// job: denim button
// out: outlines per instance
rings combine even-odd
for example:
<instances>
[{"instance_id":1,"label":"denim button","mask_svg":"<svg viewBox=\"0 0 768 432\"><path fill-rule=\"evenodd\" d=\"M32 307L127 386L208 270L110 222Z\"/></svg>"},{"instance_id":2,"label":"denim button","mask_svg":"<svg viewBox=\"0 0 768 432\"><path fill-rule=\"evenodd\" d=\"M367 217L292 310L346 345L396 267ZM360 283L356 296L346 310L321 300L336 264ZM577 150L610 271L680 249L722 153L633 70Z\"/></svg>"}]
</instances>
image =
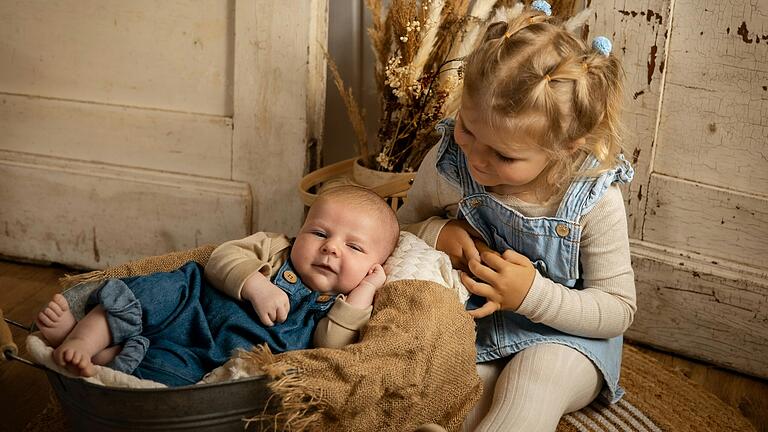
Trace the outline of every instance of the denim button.
<instances>
[{"instance_id":1,"label":"denim button","mask_svg":"<svg viewBox=\"0 0 768 432\"><path fill-rule=\"evenodd\" d=\"M289 270L290 271L285 271L283 274L284 279L290 283L292 284L297 282L298 279L295 273Z\"/></svg>"},{"instance_id":2,"label":"denim button","mask_svg":"<svg viewBox=\"0 0 768 432\"><path fill-rule=\"evenodd\" d=\"M558 224L555 228L555 230L558 236L562 237L566 237L570 232L570 230L566 225L562 224Z\"/></svg>"},{"instance_id":3,"label":"denim button","mask_svg":"<svg viewBox=\"0 0 768 432\"><path fill-rule=\"evenodd\" d=\"M324 303L329 301L332 297L331 295L324 294L317 296L317 302Z\"/></svg>"}]
</instances>

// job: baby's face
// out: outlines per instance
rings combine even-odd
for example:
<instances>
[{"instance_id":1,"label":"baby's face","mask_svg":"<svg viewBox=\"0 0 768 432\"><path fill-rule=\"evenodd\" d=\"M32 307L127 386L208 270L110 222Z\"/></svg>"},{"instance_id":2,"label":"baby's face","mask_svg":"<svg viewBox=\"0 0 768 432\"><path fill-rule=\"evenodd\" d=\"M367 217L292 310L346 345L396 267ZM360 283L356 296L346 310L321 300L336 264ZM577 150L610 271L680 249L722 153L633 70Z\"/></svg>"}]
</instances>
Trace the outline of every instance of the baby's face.
<instances>
[{"instance_id":1,"label":"baby's face","mask_svg":"<svg viewBox=\"0 0 768 432\"><path fill-rule=\"evenodd\" d=\"M312 206L305 222L295 240L291 253L291 258L294 268L307 286L317 292L346 294L356 287L374 266L383 262L386 258L384 250L386 242L383 232L376 217L357 208L351 209L342 202L325 200Z\"/></svg>"}]
</instances>

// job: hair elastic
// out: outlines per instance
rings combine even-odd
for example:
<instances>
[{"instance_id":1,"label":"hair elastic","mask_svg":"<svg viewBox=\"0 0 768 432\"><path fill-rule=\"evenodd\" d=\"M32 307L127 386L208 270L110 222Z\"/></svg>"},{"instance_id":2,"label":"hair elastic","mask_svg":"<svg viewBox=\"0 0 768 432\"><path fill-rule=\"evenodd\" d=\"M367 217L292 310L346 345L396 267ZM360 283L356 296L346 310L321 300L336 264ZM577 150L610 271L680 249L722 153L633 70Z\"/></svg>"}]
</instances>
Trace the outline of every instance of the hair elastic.
<instances>
[{"instance_id":1,"label":"hair elastic","mask_svg":"<svg viewBox=\"0 0 768 432\"><path fill-rule=\"evenodd\" d=\"M593 39L592 44L592 48L601 54L605 56L609 56L612 50L612 44L610 40L606 37L602 36L598 36Z\"/></svg>"},{"instance_id":2,"label":"hair elastic","mask_svg":"<svg viewBox=\"0 0 768 432\"><path fill-rule=\"evenodd\" d=\"M547 16L551 16L552 14L552 10L551 6L547 1L543 0L535 0L530 5L531 9L539 11L543 13Z\"/></svg>"}]
</instances>

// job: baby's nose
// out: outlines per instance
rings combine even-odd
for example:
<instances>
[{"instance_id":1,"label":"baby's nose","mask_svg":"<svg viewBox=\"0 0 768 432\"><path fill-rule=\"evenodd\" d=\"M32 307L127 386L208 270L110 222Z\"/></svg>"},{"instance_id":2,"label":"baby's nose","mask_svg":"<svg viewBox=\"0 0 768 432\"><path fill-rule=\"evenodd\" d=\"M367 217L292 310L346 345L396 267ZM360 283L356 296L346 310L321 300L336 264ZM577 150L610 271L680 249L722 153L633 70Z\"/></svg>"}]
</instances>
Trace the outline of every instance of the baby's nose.
<instances>
[{"instance_id":1,"label":"baby's nose","mask_svg":"<svg viewBox=\"0 0 768 432\"><path fill-rule=\"evenodd\" d=\"M338 255L339 249L337 245L333 242L329 241L326 241L323 245L322 251L329 254Z\"/></svg>"}]
</instances>

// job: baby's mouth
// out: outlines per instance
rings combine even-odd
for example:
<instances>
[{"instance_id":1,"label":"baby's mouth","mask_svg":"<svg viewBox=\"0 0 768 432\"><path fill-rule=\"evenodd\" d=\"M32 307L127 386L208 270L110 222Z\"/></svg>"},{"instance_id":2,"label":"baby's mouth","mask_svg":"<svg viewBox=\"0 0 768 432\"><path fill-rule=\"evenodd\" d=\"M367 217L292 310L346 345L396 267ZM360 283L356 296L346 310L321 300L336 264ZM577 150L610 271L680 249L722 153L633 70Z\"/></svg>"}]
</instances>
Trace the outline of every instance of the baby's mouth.
<instances>
[{"instance_id":1,"label":"baby's mouth","mask_svg":"<svg viewBox=\"0 0 768 432\"><path fill-rule=\"evenodd\" d=\"M325 272L333 273L335 274L336 273L334 269L329 265L327 264L321 263L319 264L314 264L313 266L318 269Z\"/></svg>"}]
</instances>

